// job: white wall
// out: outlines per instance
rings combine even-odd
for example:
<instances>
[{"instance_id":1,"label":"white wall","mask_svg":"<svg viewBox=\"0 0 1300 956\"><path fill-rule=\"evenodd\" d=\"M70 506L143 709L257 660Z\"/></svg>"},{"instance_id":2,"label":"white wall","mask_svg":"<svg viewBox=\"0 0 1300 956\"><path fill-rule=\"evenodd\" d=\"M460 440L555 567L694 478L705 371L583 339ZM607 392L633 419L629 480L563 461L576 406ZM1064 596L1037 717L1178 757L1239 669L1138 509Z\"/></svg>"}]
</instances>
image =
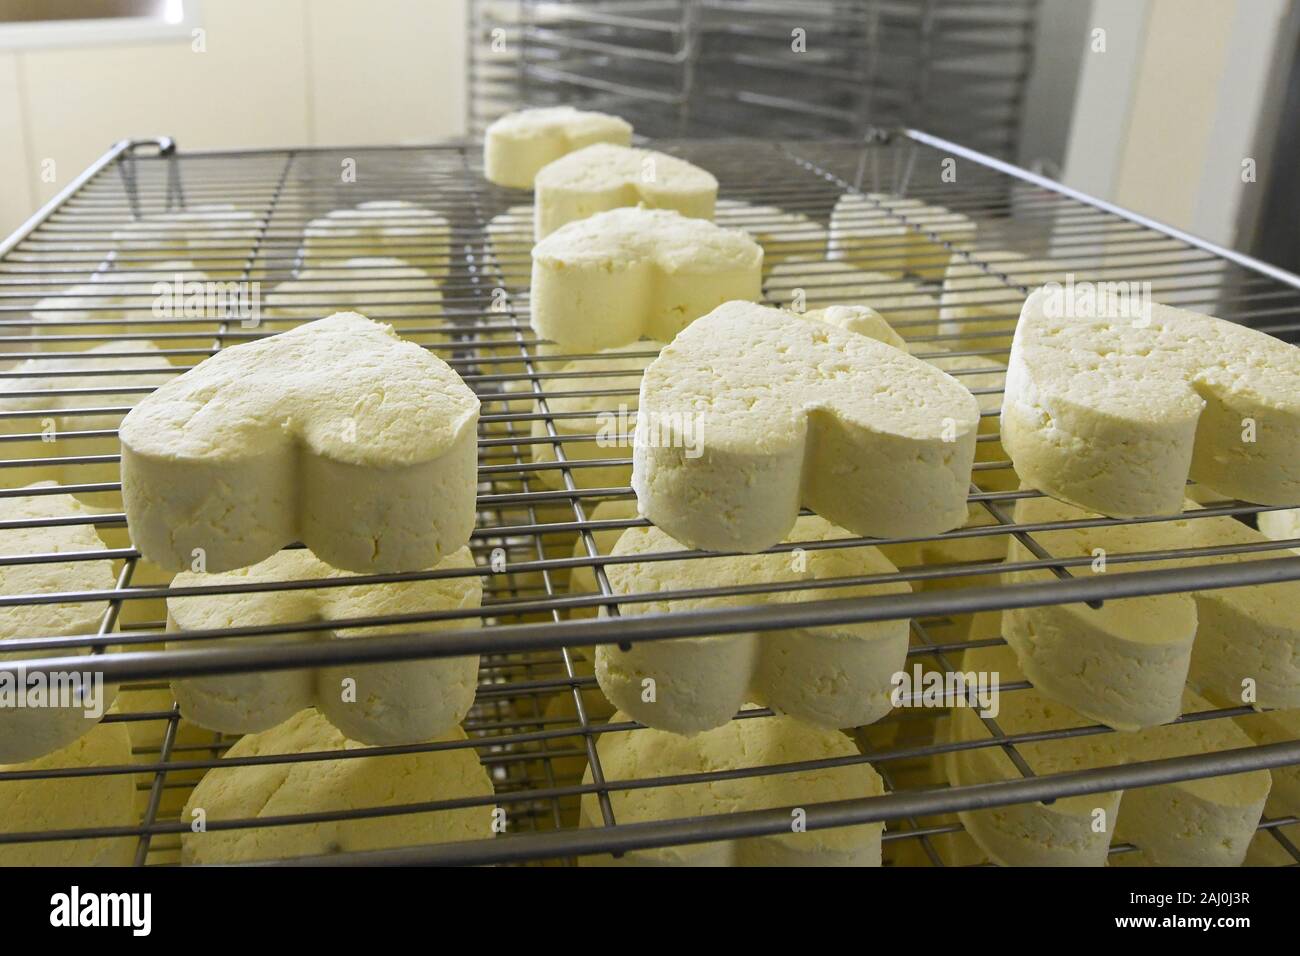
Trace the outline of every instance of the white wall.
<instances>
[{"instance_id":1,"label":"white wall","mask_svg":"<svg viewBox=\"0 0 1300 956\"><path fill-rule=\"evenodd\" d=\"M207 52L194 52L191 37L106 45L0 51L0 210L0 235L6 235L118 139L152 135L173 135L181 149L420 142L463 134L465 109L465 0L203 0L199 13ZM42 180L46 160L53 160L53 182Z\"/></svg>"},{"instance_id":2,"label":"white wall","mask_svg":"<svg viewBox=\"0 0 1300 956\"><path fill-rule=\"evenodd\" d=\"M1272 75L1289 51L1279 46L1288 0L1094 0L1089 28L1106 29L1106 52L1085 51L1062 181L1070 185L1218 243L1241 247L1248 242L1236 232L1243 204L1255 199L1249 190L1262 188L1267 171L1261 168L1257 185L1242 183L1242 160L1250 156L1264 163L1259 147L1272 138L1266 122Z\"/></svg>"}]
</instances>

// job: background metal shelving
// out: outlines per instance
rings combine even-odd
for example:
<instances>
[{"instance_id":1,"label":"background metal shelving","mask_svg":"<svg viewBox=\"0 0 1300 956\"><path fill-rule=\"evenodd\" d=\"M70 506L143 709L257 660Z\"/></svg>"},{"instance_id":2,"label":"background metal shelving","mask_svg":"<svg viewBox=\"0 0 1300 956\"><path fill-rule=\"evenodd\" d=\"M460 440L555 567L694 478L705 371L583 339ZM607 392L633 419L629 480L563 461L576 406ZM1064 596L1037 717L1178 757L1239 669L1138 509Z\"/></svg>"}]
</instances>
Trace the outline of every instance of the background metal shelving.
<instances>
[{"instance_id":1,"label":"background metal shelving","mask_svg":"<svg viewBox=\"0 0 1300 956\"><path fill-rule=\"evenodd\" d=\"M99 634L9 641L4 646L42 667L80 647L115 651L94 664L127 687L150 687L181 673L482 653L479 694L466 728L473 746L489 770L512 827L510 836L476 843L397 849L328 862L474 862L571 861L577 854L787 830L785 810L579 830L572 823L576 798L630 786L625 780L580 781L599 733L638 733L636 724L606 725L587 712L595 682L580 666L586 645L855 620L911 618L911 661L938 659L967 645L940 636L952 617L974 611L1300 579L1299 540L1263 544L1261 560L1214 566L1196 561L1208 552L1183 551L1181 566L1126 574L1121 567L1143 555L1109 555L1117 569L1104 576L1074 576L1078 562L1051 556L1034 535L1053 526L1017 524L1009 509L1029 491L998 490L1010 463L984 461L974 473L970 499L994 517L994 524L940 537L1016 537L1038 557L1020 566L1057 571L1054 580L1016 587L950 587L899 596L636 617L617 613L634 595L614 596L605 580L595 532L644 524L638 519L594 521L591 512L599 501L631 498L629 487L584 488L580 475L596 462L564 455L550 401L576 393L559 363L593 358L544 352L529 326L527 293L497 298L513 254L527 258L527 225L517 226L524 253L508 252L504 233L488 234L491 218L529 201L528 194L487 185L475 146L185 153L162 141L118 145L0 249L0 400L15 396L13 362L78 353L103 342L155 341L180 371L218 350L268 333L214 316L181 320L182 331L158 333L147 291L136 291L124 309L107 298L122 287L122 247L113 234L138 215L224 203L186 254L200 268L262 283L263 295L297 271L303 227L317 215L376 199L399 199L436 209L450 221L451 235L418 232L386 252L400 258L440 257L441 302L384 298L399 331L450 361L482 398L479 517L472 545L486 598L481 611L428 614L429 620L481 615L485 628L302 646L251 646L241 637L304 629L304 625L221 629L219 645L181 652L150 649L165 626L156 601L167 593L127 541L120 503L93 519L68 516L43 523L95 523L116 545L77 559L119 561L118 585L108 592L0 595L0 606L80 601L104 603ZM958 252L991 283L988 333L936 334L918 320L897 320L898 329L922 358L944 349L989 358L989 366L956 374L994 373L1007 352L1003 337L1026 292L1012 266L986 254L1010 249L1079 273L1145 276L1161 302L1208 311L1295 340L1300 336L1300 280L918 132L874 133L865 140L782 143L683 141L656 144L714 172L723 198L800 214L823 226L843 192L888 192L944 206L911 212L868 199L870 216L894 216L908 236L938 236L955 212L977 223L975 246ZM892 794L808 809L810 827L888 819L887 847L919 842L931 863L941 862L932 841L960 824L918 822L960 808L1026 801L1300 762L1300 742L961 788L910 785L894 768L952 748L921 736L864 754L885 776ZM138 749L136 764L95 773L132 773L149 798L137 828L140 863L171 863L184 824L161 798L191 786L193 773L216 765L230 738L180 742L175 706L108 718L156 726L160 744ZM116 481L86 481L89 467L116 457L86 451L88 440L116 437L114 428L62 435L54 458L39 455L37 424L51 409L13 411L0 408L0 498L19 497L35 466L62 468L56 489L118 494ZM408 289L382 268L345 265L341 254L317 289L298 303L327 313L340 293L399 293ZM71 420L126 411L100 397L149 391L111 384L120 371L97 370L46 394L78 398ZM808 271L767 278L768 301L783 304L797 285L817 299L871 300L839 276ZM1002 569L996 560L903 567L900 580L952 584ZM607 375L595 391L611 411L636 392L636 376ZM72 336L57 334L31 310L44 297L43 312L88 313ZM167 253L132 250L131 270L168 280ZM1200 513L1250 519L1264 507L1225 500ZM594 571L597 591L570 592L568 578L576 567ZM898 252L877 248L847 261L864 270ZM1263 825L1297 861L1300 855L1280 830L1294 818ZM330 818L430 810L437 805L329 814ZM769 209L753 213L755 227L790 228ZM531 450L539 443L553 446L555 463L534 463ZM720 584L708 594L751 594L769 589ZM93 278L97 288L73 303L66 291ZM940 180L941 160L956 159L957 182ZM343 160L356 160L357 182L339 180ZM0 843L72 834L0 834ZM602 618L571 619L575 609L605 607ZM899 714L885 720L930 723L935 715ZM1018 740L998 734L982 746L1014 748ZM544 469L560 472L559 488L538 484ZM55 559L4 554L3 565ZM496 548L508 559L504 573L490 571ZM338 583L380 583L394 575L370 575ZM816 582L820 588L862 583L856 578ZM1224 709L1198 719L1227 719L1242 712ZM1053 736L1110 731L1079 726ZM411 752L411 747L347 752ZM347 759L324 752L304 759ZM761 709L737 719L765 719Z\"/></svg>"},{"instance_id":2,"label":"background metal shelving","mask_svg":"<svg viewBox=\"0 0 1300 956\"><path fill-rule=\"evenodd\" d=\"M731 135L799 138L862 135L870 125L918 127L999 156L1015 155L1034 43L1039 0L805 0L739 3L734 0L477 0L471 5L468 126L475 135L509 108L570 103L611 111L631 120L640 134L656 138Z\"/></svg>"}]
</instances>

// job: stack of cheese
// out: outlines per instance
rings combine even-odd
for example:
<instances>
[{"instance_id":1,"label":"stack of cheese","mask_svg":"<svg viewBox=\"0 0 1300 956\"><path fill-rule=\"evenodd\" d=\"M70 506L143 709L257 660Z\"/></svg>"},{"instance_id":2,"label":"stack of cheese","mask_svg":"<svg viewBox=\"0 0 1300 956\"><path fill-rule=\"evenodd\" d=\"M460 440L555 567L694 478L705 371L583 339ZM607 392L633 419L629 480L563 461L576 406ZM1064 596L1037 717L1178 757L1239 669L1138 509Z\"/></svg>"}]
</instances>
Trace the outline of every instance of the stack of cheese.
<instances>
[{"instance_id":1,"label":"stack of cheese","mask_svg":"<svg viewBox=\"0 0 1300 956\"><path fill-rule=\"evenodd\" d=\"M147 559L177 576L166 608L171 647L195 647L188 633L221 630L236 623L272 629L250 645L332 643L477 625L481 587L466 545L474 520L476 398L451 369L429 352L360 315L342 314L224 351L141 399L122 423L123 496L133 540ZM450 657L391 664L326 666L312 671L269 671L180 679L163 698L131 703L169 709L172 693L180 703L183 731L247 733L231 756L354 750L375 743L429 746L399 759L339 758L213 770L199 781L185 808L187 862L222 862L491 836L491 785L458 725L474 700L477 657ZM256 816L352 810L468 797L485 799L465 809L286 828L256 826ZM409 576L382 586L349 586L343 571L403 571ZM391 618L383 627L343 627L350 618ZM136 795L128 777L123 814L134 814ZM320 779L347 779L355 771L356 785L320 787ZM94 621L77 621L71 633L94 632ZM34 790L22 788L13 797L21 805ZM312 549L279 550L299 539ZM41 634L58 633L54 625L42 622ZM181 792L193 779L174 780Z\"/></svg>"},{"instance_id":2,"label":"stack of cheese","mask_svg":"<svg viewBox=\"0 0 1300 956\"><path fill-rule=\"evenodd\" d=\"M44 694L28 674L26 687L8 685L0 712L0 773L77 771L102 766L128 767L132 761L130 742L125 724L99 722L114 701L118 688L95 680L93 672L81 681L81 693L60 693L52 681ZM106 548L93 526L98 512L67 495L54 493L52 481L19 488L20 495L0 498L0 517L7 525L71 518L69 523L0 529L0 551L9 556L66 552L79 557L65 561L0 566L0 592L11 595L34 595L65 592L112 592L116 579L113 561L94 558ZM128 772L105 776L43 776L0 781L0 833L31 833L105 826L132 826L135 822L135 778ZM96 634L110 607L106 600L97 602L17 605L0 609L0 661L10 666L22 660L45 655L38 651L4 651L7 642ZM0 865L127 865L132 861L136 839L118 838L0 844ZM58 653L87 653L84 648L61 649Z\"/></svg>"}]
</instances>

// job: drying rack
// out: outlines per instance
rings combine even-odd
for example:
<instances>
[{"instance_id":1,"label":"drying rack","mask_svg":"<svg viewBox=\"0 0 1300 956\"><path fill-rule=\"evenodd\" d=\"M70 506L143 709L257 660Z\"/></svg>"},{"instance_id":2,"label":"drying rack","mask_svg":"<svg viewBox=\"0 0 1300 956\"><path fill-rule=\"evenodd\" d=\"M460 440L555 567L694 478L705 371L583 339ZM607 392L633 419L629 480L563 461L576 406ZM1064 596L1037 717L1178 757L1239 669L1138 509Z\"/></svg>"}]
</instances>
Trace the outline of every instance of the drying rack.
<instances>
[{"instance_id":1,"label":"drying rack","mask_svg":"<svg viewBox=\"0 0 1300 956\"><path fill-rule=\"evenodd\" d=\"M1038 22L1039 0L757 0L474 0L469 7L467 128L476 135L504 112L527 106L574 104L617 113L649 137L712 137L720 134L810 138L859 136L871 125L919 127L996 155L1010 157L1016 153Z\"/></svg>"},{"instance_id":2,"label":"drying rack","mask_svg":"<svg viewBox=\"0 0 1300 956\"><path fill-rule=\"evenodd\" d=\"M79 669L88 662L125 688L159 688L170 678L207 673L481 653L480 684L465 743L349 750L347 756L473 746L498 791L480 803L506 807L509 833L492 840L330 856L327 863L463 863L572 862L580 855L789 831L787 809L630 824L616 820L607 795L621 788L711 779L712 773L631 783L605 778L595 747L598 735L640 732L635 723L604 724L587 714L594 679L580 670L582 648L597 644L872 620L911 619L910 661L940 661L968 644L945 642L933 633L958 615L1009 608L1300 580L1299 540L1163 554L1186 559L1179 567L1128 573L1122 565L1152 556L1111 554L1112 573L1073 574L1085 560L1053 557L1034 534L1066 525L1019 525L1009 514L1016 500L1036 493L985 487L1009 462L981 462L975 471L969 500L996 518L990 527L952 531L946 536L1015 536L1035 557L1017 567L1052 570L1051 580L1014 586L951 587L902 595L635 616L619 613L637 595L613 595L595 533L645 524L639 519L594 521L597 502L632 498L629 487L584 488L582 469L612 462L565 456L550 401L571 394L559 364L594 356L544 353L529 326L527 292L500 295L511 267L527 265L529 194L489 185L473 145L184 153L169 139L119 142L0 247L0 398L36 394L76 397L69 419L126 412L97 397L150 390L112 384L112 371L87 371L70 387L23 394L6 387L16 361L79 354L100 343L153 340L181 371L219 350L267 333L218 317L188 318L182 331L157 332L149 295L139 295L122 316L108 299L127 264L113 234L138 216L222 204L185 256L200 269L272 287L297 271L303 227L314 217L366 201L400 199L440 211L452 233L415 234L388 254L407 259L438 257L442 302L401 301L402 282L385 280L385 268L354 268L318 249L331 279L297 303L330 312L331 295L346 289L382 292L401 332L447 360L481 396L479 516L471 547L485 589L481 611L430 613L425 621L480 616L485 627L308 645L250 645L246 639L305 627L233 627L196 636L218 638L215 647L157 651L165 621L133 613L170 593L141 579L141 555L128 543L75 557L118 562L117 586L102 592L0 595L0 605L102 601L104 610L97 634L10 640L4 650L28 656L28 669ZM959 342L901 319L895 325L921 358L955 344L955 353L989 357L988 374L1006 357L1003 336L1026 292L1012 265L983 254L1012 248L1065 269L1145 276L1160 302L1207 311L1294 341L1300 333L1300 279L949 142L912 130L874 130L863 140L813 142L689 141L655 144L715 173L722 198L752 203L756 228L778 208L824 226L842 193L894 193L945 207L916 214L867 198L871 216L896 216L907 232L941 242L945 218L960 213L979 225L975 247L955 251L993 282L989 332L964 331ZM1300 741L963 787L907 786L890 769L961 746L1017 747L996 725L990 741L868 747L864 755L814 765L870 760L892 790L888 795L806 807L809 829L886 820L885 847L918 844L931 864L942 863L933 839L962 829L957 821L918 822L958 811L1300 763ZM137 750L132 765L45 773L133 774L147 804L136 827L0 835L0 842L124 836L138 840L137 864L171 864L187 822L162 808L200 772L219 764L231 737L181 744L175 705L168 709L111 715L106 719L153 725L160 743ZM117 493L116 481L84 481L85 469L116 461L116 454L82 454L79 442L116 438L115 428L62 434L56 458L36 457L37 424L50 410L0 411L0 497L15 497L35 466L63 468L59 486L42 492ZM826 275L766 279L769 302L787 303L795 286L822 300L857 296ZM953 583L1002 570L998 561L902 567L898 580ZM4 522L6 528L93 522L104 533L124 534L124 515L112 510L101 515ZM611 411L637 393L636 375L610 375L597 391ZM43 312L85 312L75 335L60 337L30 314L38 301ZM597 795L605 825L578 829L572 809L583 794ZM1222 500L1197 513L1249 519L1267 507ZM129 271L170 279L152 252L130 252ZM1238 550L1267 551L1262 560L1199 566L1196 559ZM328 819L429 811L445 803L323 814ZM1300 853L1282 831L1294 817L1261 824L1295 861ZM752 595L771 589L723 585L679 596ZM570 592L567 578L579 567L591 571L596 590ZM296 819L211 821L210 828L301 823ZM863 270L897 251L875 248L848 261ZM93 279L103 290L60 305L70 287ZM0 565L67 559L68 555L5 555ZM422 576L379 574L342 579L354 585ZM813 767L813 763L730 772L763 775ZM1182 719L1227 719L1246 712L1238 707ZM1082 726L1045 735L1050 738L1110 731ZM534 462L537 444L551 445L554 461ZM819 588L865 583L860 578L816 581ZM510 226L489 236L489 222L505 213ZM852 547L865 541L852 538L815 546ZM768 711L751 709L736 719L764 719ZM574 611L598 609L602 616L575 620ZM547 705L559 698L568 705L559 717ZM346 759L339 752L294 759ZM88 646L96 656L65 656ZM539 483L548 468L560 481Z\"/></svg>"}]
</instances>

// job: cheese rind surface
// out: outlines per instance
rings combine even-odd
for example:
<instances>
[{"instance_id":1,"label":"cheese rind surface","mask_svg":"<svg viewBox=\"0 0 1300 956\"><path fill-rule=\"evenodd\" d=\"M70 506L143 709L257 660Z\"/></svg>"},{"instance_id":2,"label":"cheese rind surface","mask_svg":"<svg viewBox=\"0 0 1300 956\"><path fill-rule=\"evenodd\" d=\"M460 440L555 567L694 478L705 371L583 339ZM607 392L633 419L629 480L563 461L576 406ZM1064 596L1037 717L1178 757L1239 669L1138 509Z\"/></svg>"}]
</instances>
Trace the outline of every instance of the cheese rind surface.
<instances>
[{"instance_id":1,"label":"cheese rind surface","mask_svg":"<svg viewBox=\"0 0 1300 956\"><path fill-rule=\"evenodd\" d=\"M858 751L846 735L785 716L740 719L690 738L650 729L601 734L597 752L607 780L636 780L659 776L745 769L805 761L855 757ZM632 823L794 806L884 795L882 777L865 761L825 769L747 776L664 787L617 789L609 794L616 820ZM583 865L680 866L880 866L882 824L865 824L702 844L693 844L633 851L617 861L609 857L583 857ZM585 794L581 804L581 826L602 826L601 810L594 794ZM615 712L610 724L622 723L628 717ZM583 782L592 783L589 769Z\"/></svg>"},{"instance_id":2,"label":"cheese rind surface","mask_svg":"<svg viewBox=\"0 0 1300 956\"><path fill-rule=\"evenodd\" d=\"M377 755L212 768L194 790L181 817L189 822L201 808L209 821L243 820L315 813L344 813L355 810L491 796L494 789L473 748L462 747L386 756ZM280 824L182 833L182 859L185 864L230 864L488 838L492 836L493 806L481 805L461 808L296 824ZM229 759L308 754L323 751L356 751L363 746L347 738L315 711L307 708L267 731L242 737L225 755ZM458 726L439 739L453 742L467 739Z\"/></svg>"},{"instance_id":3,"label":"cheese rind surface","mask_svg":"<svg viewBox=\"0 0 1300 956\"><path fill-rule=\"evenodd\" d=\"M443 734L462 720L473 702L477 685L478 657L469 656L371 664L342 664L307 670L252 671L240 674L203 676L174 681L172 686L184 717L202 726L230 734L268 730L302 708L314 705L349 738L372 744L414 743ZM178 573L171 587L242 587L242 592L168 598L168 631L175 633L225 627L236 621L242 626L277 625L474 609L481 604L482 587L478 576L419 579L383 584L278 590L251 590L271 582L335 581L346 577L304 549L284 550L252 567L222 574ZM477 616L338 630L306 630L245 641L268 643L359 640L390 634L478 627ZM474 562L468 548L462 548L437 565L436 571L473 568ZM170 649L196 648L213 642L184 640L169 642Z\"/></svg>"},{"instance_id":4,"label":"cheese rind surface","mask_svg":"<svg viewBox=\"0 0 1300 956\"><path fill-rule=\"evenodd\" d=\"M595 143L610 143L627 147L631 142L632 125L619 117L600 112L579 110L570 106L519 110L500 117L486 129L484 143L484 170L486 179L498 185L522 189L530 189L538 172L546 165L574 151Z\"/></svg>"},{"instance_id":5,"label":"cheese rind surface","mask_svg":"<svg viewBox=\"0 0 1300 956\"><path fill-rule=\"evenodd\" d=\"M133 540L147 558L170 571L189 569L201 555L207 573L250 566L299 539L331 566L360 572L419 570L433 565L468 542L475 518L477 398L446 363L419 346L399 339L390 328L355 313L341 313L269 338L227 349L159 388L130 412L121 425L123 493Z\"/></svg>"},{"instance_id":6,"label":"cheese rind surface","mask_svg":"<svg viewBox=\"0 0 1300 956\"><path fill-rule=\"evenodd\" d=\"M686 161L660 152L605 143L598 143L575 151L549 164L537 173L534 182L535 238L539 241L567 223L615 208L642 204L650 208L674 210L688 217L709 220L713 219L718 183L712 174Z\"/></svg>"},{"instance_id":7,"label":"cheese rind surface","mask_svg":"<svg viewBox=\"0 0 1300 956\"><path fill-rule=\"evenodd\" d=\"M74 776L49 776L0 782L0 833L41 832L108 827L131 827L138 823L135 807L135 776L129 773ZM0 867L88 866L131 866L138 840L136 836L83 838L36 842L0 844ZM0 763L0 772L45 772L131 765L132 756L131 740L125 723L101 723L54 752L25 763L9 765Z\"/></svg>"},{"instance_id":8,"label":"cheese rind surface","mask_svg":"<svg viewBox=\"0 0 1300 956\"><path fill-rule=\"evenodd\" d=\"M618 707L646 725L676 733L695 733L725 724L747 699L824 727L843 728L874 722L890 710L891 677L905 664L908 629L906 620L640 642L625 650L610 644L596 648L596 676L605 695ZM822 548L761 554L608 564L605 571L615 595L647 594L647 600L619 605L623 615L909 593L909 584L893 580L853 587L814 588L680 599L654 599L656 592L743 585L776 585L862 575L892 576L897 570L876 548L862 546ZM654 555L686 549L658 528L626 528L611 552L616 556ZM790 542L839 541L853 536L815 516L800 518L790 534Z\"/></svg>"},{"instance_id":9,"label":"cheese rind surface","mask_svg":"<svg viewBox=\"0 0 1300 956\"><path fill-rule=\"evenodd\" d=\"M103 684L102 694L95 693L93 673L90 677L89 697L79 702L71 684L63 694L52 682L45 688L56 697L50 700L29 678L26 688L20 687L15 669L12 684L6 682L0 714L0 762L13 763L37 759L69 745L93 729L113 702L118 688ZM101 553L106 547L92 523L98 511L65 494L33 494L0 498L0 522L29 523L52 519L79 519L83 522L0 529L0 553L13 557L52 553ZM29 603L0 608L0 665L43 656L39 651L4 652L6 641L96 634L108 606L107 601L78 603ZM69 592L112 591L117 586L112 560L92 560L16 563L0 566L0 594L31 595ZM39 482L20 490L34 492L54 487L54 482ZM64 648L55 653L75 655L89 653L89 648Z\"/></svg>"},{"instance_id":10,"label":"cheese rind surface","mask_svg":"<svg viewBox=\"0 0 1300 956\"><path fill-rule=\"evenodd\" d=\"M1256 330L1207 316L1149 302L1149 316L1117 295L1085 299L1050 284L1034 291L1024 304L1012 344L1002 414L1002 441L1024 482L1057 498L1115 518L1178 513L1188 476L1229 496L1263 504L1293 504L1300 499L1300 349Z\"/></svg>"},{"instance_id":11,"label":"cheese rind surface","mask_svg":"<svg viewBox=\"0 0 1300 956\"><path fill-rule=\"evenodd\" d=\"M722 229L707 220L687 218L670 210L630 207L610 210L567 225L534 246L530 322L538 335L576 352L624 345L644 337L666 342L694 320L730 299L758 299L761 295L762 249L742 232Z\"/></svg>"},{"instance_id":12,"label":"cheese rind surface","mask_svg":"<svg viewBox=\"0 0 1300 956\"><path fill-rule=\"evenodd\" d=\"M792 527L801 505L862 536L906 536L935 534L963 524L979 419L978 403L963 385L933 366L868 337L748 302L728 302L688 327L648 367L642 379L632 480L643 515L690 547L719 551L756 552L778 543Z\"/></svg>"}]
</instances>

